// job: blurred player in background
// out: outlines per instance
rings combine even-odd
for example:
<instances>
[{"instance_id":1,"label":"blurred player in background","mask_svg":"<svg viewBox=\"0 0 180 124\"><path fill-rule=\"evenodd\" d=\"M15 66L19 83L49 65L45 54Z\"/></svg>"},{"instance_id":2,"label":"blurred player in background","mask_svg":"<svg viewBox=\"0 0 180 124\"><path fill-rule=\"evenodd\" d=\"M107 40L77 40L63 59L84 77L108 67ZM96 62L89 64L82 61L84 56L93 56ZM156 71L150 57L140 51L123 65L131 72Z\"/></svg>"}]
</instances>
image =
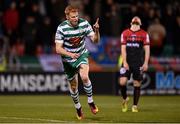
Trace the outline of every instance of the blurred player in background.
<instances>
[{"instance_id":1,"label":"blurred player in background","mask_svg":"<svg viewBox=\"0 0 180 124\"><path fill-rule=\"evenodd\" d=\"M148 63L150 55L150 43L149 36L146 31L145 31L140 28L141 24L141 20L139 17L135 16L132 20L130 24L131 24L131 27L123 31L121 35L121 51L122 61L122 65L120 69L120 73L119 82L120 86L121 94L123 98L122 107L122 112L126 112L128 110L128 106L127 104L129 100L129 99L127 96L126 90L127 90L126 86L128 79L130 79L131 74L133 75L133 79L134 79L133 83L134 89L134 97L133 101L132 112L138 112L138 108L137 105L139 100L140 94L140 90L141 82L143 78L142 76L144 72L148 70Z\"/></svg>"},{"instance_id":2,"label":"blurred player in background","mask_svg":"<svg viewBox=\"0 0 180 124\"><path fill-rule=\"evenodd\" d=\"M74 102L75 107L77 111L77 118L80 120L84 117L83 114L81 105L79 100L78 83L78 72L82 80L84 88L84 90L86 93L88 98L87 101L91 110L93 114L95 114L99 111L93 100L92 85L88 75L89 71L88 58L88 51L85 47L85 36L89 36L93 43L98 43L100 39L99 29L99 25L98 23L99 19L97 19L95 24L93 25L94 31L93 30L91 26L86 19L79 18L79 15L78 8L74 6L70 5L68 5L65 9L66 20L63 22L58 26L55 38L56 48L56 52L62 56L65 72L70 83L69 84L69 88L71 96Z\"/></svg>"}]
</instances>

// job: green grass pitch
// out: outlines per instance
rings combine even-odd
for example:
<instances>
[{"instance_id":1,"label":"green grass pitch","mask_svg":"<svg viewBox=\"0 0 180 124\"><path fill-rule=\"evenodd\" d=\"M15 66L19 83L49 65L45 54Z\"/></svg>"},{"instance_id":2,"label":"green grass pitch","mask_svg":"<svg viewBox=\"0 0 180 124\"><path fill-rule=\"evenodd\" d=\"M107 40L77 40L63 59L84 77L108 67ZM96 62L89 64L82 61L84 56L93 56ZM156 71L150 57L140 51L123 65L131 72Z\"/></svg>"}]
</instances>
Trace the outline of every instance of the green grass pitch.
<instances>
[{"instance_id":1,"label":"green grass pitch","mask_svg":"<svg viewBox=\"0 0 180 124\"><path fill-rule=\"evenodd\" d=\"M107 96L95 95L94 97L95 101L99 108L99 112L97 115L93 115L90 110L87 104L87 96L80 96L80 100L82 104L83 110L85 117L84 119L80 121L76 119L76 112L72 103L71 97L67 95L0 95L0 123L12 123L10 122L19 123L77 123L81 123L79 122L86 123L129 123L127 122L133 123L135 122L140 123L151 122L149 123L158 122L156 123L167 122L180 122L180 96L141 96L139 104L139 113L132 113L131 110L132 101L132 97L130 97L129 107L129 111L125 113L121 112L120 96Z\"/></svg>"}]
</instances>

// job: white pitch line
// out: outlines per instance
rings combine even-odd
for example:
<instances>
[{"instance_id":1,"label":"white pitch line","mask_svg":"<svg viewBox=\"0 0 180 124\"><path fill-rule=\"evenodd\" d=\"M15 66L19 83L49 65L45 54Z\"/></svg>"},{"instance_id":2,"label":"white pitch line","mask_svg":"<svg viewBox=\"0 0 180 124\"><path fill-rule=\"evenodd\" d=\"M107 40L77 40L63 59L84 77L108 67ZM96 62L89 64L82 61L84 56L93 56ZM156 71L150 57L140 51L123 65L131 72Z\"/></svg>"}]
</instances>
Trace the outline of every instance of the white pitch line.
<instances>
[{"instance_id":1,"label":"white pitch line","mask_svg":"<svg viewBox=\"0 0 180 124\"><path fill-rule=\"evenodd\" d=\"M9 119L20 120L24 120L37 121L44 121L48 122L61 123L65 123L66 121L55 120L49 119L33 118L29 118L15 117L8 117L6 116L2 117L0 116L1 119Z\"/></svg>"}]
</instances>

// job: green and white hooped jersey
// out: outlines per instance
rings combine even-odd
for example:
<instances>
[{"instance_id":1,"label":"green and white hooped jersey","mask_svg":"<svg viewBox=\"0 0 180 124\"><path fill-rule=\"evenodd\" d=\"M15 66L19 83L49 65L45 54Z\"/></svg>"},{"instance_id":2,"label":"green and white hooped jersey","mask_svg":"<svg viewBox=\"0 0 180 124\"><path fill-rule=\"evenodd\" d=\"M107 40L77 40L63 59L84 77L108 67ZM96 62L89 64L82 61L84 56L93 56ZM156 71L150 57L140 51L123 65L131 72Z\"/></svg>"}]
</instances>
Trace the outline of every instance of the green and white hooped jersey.
<instances>
[{"instance_id":1,"label":"green and white hooped jersey","mask_svg":"<svg viewBox=\"0 0 180 124\"><path fill-rule=\"evenodd\" d=\"M81 55L84 53L88 52L88 51L85 47L85 36L90 36L94 35L94 32L91 25L88 22L88 21L81 18L80 17L77 27L72 27L67 19L66 21L65 21L60 24L57 29L55 37L55 41L58 43L63 43L63 48L69 52L78 53ZM63 62L74 62L78 59L73 59L70 57L66 56L62 56Z\"/></svg>"}]
</instances>

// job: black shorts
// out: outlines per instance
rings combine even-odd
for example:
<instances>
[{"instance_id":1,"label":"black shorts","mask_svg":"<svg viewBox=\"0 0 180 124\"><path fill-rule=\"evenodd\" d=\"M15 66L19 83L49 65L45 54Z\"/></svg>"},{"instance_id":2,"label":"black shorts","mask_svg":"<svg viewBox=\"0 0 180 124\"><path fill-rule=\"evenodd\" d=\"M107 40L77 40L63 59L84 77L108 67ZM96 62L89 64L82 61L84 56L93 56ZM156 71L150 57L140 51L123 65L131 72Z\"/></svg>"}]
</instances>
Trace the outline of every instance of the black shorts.
<instances>
[{"instance_id":1,"label":"black shorts","mask_svg":"<svg viewBox=\"0 0 180 124\"><path fill-rule=\"evenodd\" d=\"M129 80L131 76L131 73L133 75L133 79L138 81L142 81L143 79L143 73L140 69L140 66L137 66L129 67L129 70L126 70L123 66L120 68L120 72L119 70L120 77L127 77L128 79Z\"/></svg>"}]
</instances>

